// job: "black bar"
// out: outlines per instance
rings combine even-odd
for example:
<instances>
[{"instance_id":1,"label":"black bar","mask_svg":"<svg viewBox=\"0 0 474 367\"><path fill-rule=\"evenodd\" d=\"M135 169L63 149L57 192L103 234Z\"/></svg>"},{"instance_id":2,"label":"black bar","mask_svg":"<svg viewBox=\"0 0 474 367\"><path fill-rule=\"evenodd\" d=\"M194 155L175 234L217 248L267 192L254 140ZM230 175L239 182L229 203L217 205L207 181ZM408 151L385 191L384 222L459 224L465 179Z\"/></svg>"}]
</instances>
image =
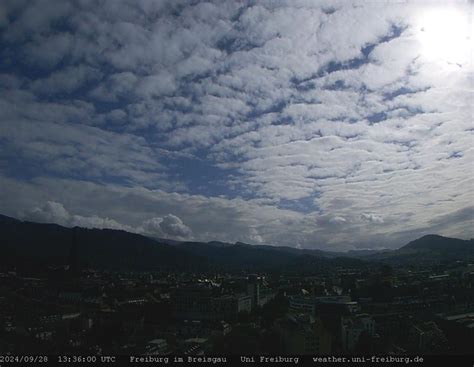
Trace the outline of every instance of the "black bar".
<instances>
[{"instance_id":1,"label":"black bar","mask_svg":"<svg viewBox=\"0 0 474 367\"><path fill-rule=\"evenodd\" d=\"M474 367L474 355L431 355L427 356L417 355L372 355L319 356L275 355L271 356L247 355L224 356L220 355L203 356L169 355L164 356L156 355L145 356L141 355L120 356L106 355L108 356L62 355L34 356L24 356L2 355L0 366L16 366L20 365L39 366L124 366L182 366L192 364L197 366L201 365L226 366L233 365L250 366L326 366L335 365L358 366L387 366L391 365L404 366L439 366Z\"/></svg>"}]
</instances>

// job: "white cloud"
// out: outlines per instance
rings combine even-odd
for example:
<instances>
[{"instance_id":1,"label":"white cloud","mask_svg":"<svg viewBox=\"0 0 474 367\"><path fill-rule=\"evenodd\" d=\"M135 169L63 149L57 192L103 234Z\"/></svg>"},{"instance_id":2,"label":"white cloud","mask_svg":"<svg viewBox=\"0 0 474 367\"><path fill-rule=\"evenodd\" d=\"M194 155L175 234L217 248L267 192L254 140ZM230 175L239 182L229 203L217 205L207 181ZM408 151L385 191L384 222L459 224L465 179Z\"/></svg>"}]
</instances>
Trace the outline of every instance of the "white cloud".
<instances>
[{"instance_id":1,"label":"white cloud","mask_svg":"<svg viewBox=\"0 0 474 367\"><path fill-rule=\"evenodd\" d=\"M374 223L378 223L379 224L384 223L384 221L382 217L374 214L368 213L362 213L361 215L361 219Z\"/></svg>"},{"instance_id":2,"label":"white cloud","mask_svg":"<svg viewBox=\"0 0 474 367\"><path fill-rule=\"evenodd\" d=\"M191 239L192 232L190 228L184 224L180 218L172 214L169 214L161 218L152 218L145 221L142 226L143 232L149 235L153 236L170 238L177 239Z\"/></svg>"},{"instance_id":3,"label":"white cloud","mask_svg":"<svg viewBox=\"0 0 474 367\"><path fill-rule=\"evenodd\" d=\"M342 217L338 216L331 218L330 221L332 223L338 224L342 224L346 222L346 219Z\"/></svg>"},{"instance_id":4,"label":"white cloud","mask_svg":"<svg viewBox=\"0 0 474 367\"><path fill-rule=\"evenodd\" d=\"M53 201L48 201L40 207L36 207L21 214L21 217L26 220L43 223L56 223L68 227L72 227L76 226L86 228L101 228L117 229L133 231L132 227L120 224L114 220L107 218L102 218L96 215L88 216L73 215L68 212L61 203Z\"/></svg>"},{"instance_id":5,"label":"white cloud","mask_svg":"<svg viewBox=\"0 0 474 367\"><path fill-rule=\"evenodd\" d=\"M69 224L70 216L62 204L52 201L48 201L41 207L37 207L33 208L30 212L26 214L26 218L37 222L55 223L63 225Z\"/></svg>"}]
</instances>

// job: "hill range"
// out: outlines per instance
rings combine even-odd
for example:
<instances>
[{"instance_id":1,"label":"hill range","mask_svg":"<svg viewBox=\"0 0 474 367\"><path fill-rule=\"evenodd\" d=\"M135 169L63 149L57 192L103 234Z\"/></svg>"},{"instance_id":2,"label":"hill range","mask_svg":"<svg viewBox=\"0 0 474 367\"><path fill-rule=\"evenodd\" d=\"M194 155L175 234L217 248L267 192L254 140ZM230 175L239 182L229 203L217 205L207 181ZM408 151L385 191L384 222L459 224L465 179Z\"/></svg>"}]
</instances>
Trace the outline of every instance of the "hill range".
<instances>
[{"instance_id":1,"label":"hill range","mask_svg":"<svg viewBox=\"0 0 474 367\"><path fill-rule=\"evenodd\" d=\"M153 238L120 230L104 229L69 228L58 225L22 221L6 216L0 215L0 265L8 266L39 267L68 264L75 262L84 267L94 267L107 269L147 271L156 270L195 271L237 271L242 270L269 271L281 269L297 272L325 271L338 267L361 267L374 262L392 264L421 264L438 263L444 261L474 259L474 240L463 240L435 235L427 235L409 243L396 250L388 251L350 251L345 253L264 245L252 245L238 242L234 244L214 241L208 242L185 242Z\"/></svg>"}]
</instances>

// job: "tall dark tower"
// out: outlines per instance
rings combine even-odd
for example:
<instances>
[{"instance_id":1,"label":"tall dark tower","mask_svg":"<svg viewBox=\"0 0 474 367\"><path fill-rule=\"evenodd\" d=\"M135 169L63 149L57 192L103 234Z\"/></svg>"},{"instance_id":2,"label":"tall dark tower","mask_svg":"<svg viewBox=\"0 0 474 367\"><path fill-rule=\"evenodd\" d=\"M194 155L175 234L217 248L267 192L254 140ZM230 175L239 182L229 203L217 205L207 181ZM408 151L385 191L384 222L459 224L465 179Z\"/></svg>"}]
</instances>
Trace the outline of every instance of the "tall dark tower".
<instances>
[{"instance_id":1,"label":"tall dark tower","mask_svg":"<svg viewBox=\"0 0 474 367\"><path fill-rule=\"evenodd\" d=\"M250 296L252 301L251 302L251 306L252 310L254 310L259 306L260 300L260 287L259 280L258 276L254 275L249 275L248 277L247 292L248 296Z\"/></svg>"}]
</instances>

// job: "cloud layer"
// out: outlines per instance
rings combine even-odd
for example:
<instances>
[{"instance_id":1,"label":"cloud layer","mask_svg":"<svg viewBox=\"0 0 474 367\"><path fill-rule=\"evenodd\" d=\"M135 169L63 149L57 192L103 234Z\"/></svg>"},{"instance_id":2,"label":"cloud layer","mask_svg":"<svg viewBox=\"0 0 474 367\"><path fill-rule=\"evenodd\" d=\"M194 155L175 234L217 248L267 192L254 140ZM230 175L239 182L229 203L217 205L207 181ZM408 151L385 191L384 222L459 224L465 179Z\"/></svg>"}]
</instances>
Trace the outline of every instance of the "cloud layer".
<instances>
[{"instance_id":1,"label":"cloud layer","mask_svg":"<svg viewBox=\"0 0 474 367\"><path fill-rule=\"evenodd\" d=\"M185 239L241 241L341 250L359 247L393 247L428 231L467 238L473 236L473 95L472 35L456 35L460 50L437 58L426 50L426 15L449 6L459 23L468 24L473 5L468 0L442 4L417 2L397 3L315 1L209 2L151 1L85 2L41 1L7 1L0 3L0 169L4 189L0 201L1 212L62 224L120 228L157 236Z\"/></svg>"}]
</instances>

